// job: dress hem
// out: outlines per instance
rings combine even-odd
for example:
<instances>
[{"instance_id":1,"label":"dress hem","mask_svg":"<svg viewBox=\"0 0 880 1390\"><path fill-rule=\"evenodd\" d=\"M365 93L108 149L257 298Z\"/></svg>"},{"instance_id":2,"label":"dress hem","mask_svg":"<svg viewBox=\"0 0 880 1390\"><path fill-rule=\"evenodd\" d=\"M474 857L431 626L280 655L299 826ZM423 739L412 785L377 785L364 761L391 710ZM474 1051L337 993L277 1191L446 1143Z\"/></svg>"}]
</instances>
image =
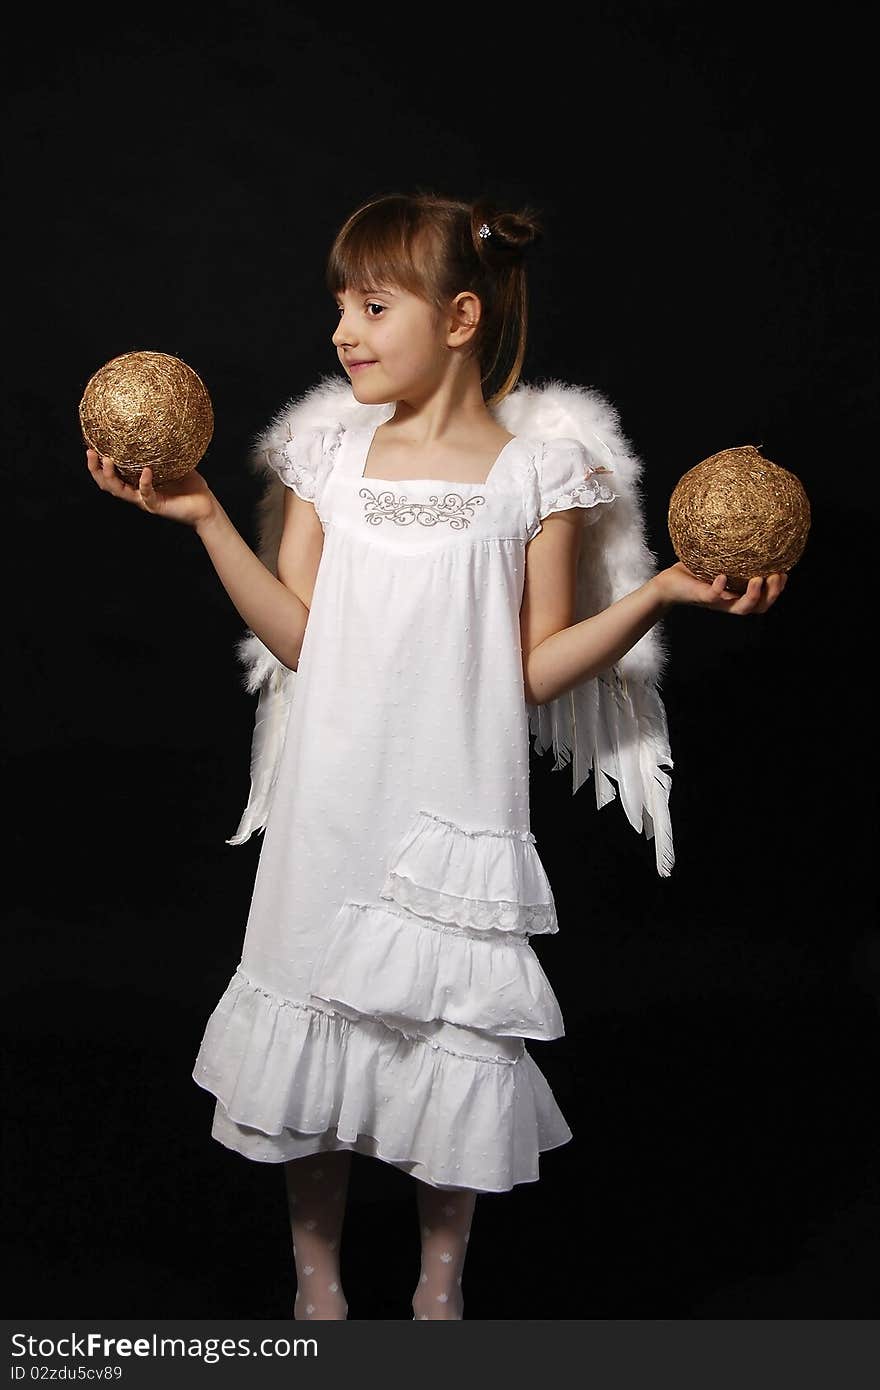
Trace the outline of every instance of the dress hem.
<instances>
[{"instance_id":1,"label":"dress hem","mask_svg":"<svg viewBox=\"0 0 880 1390\"><path fill-rule=\"evenodd\" d=\"M491 1039L496 1046L516 1044L517 1057L466 1057L443 1046L434 1038L411 1038L384 1019L356 1014L353 1020L338 1012L297 1004L250 981L239 967L210 1020L192 1072L193 1080L217 1099L212 1137L250 1158L275 1162L344 1145L402 1167L438 1187L465 1186L473 1190L506 1191L519 1182L538 1180L538 1153L567 1142L573 1135L541 1070L521 1039Z\"/></svg>"},{"instance_id":2,"label":"dress hem","mask_svg":"<svg viewBox=\"0 0 880 1390\"><path fill-rule=\"evenodd\" d=\"M394 1158L378 1150L376 1136L361 1132L354 1140L341 1140L334 1128L316 1132L287 1129L280 1136L269 1136L251 1126L244 1125L229 1115L220 1098L216 1096L215 1117L210 1136L231 1152L236 1152L252 1161L277 1164L316 1154L347 1151L360 1153L397 1168L437 1189L450 1191L469 1190L491 1194L511 1191L515 1186L540 1181L537 1161L532 1175L515 1178L508 1186L500 1187L443 1183L431 1178L425 1164L419 1159L402 1157ZM242 1136L243 1129L257 1136L256 1145L260 1140L283 1141L285 1134L295 1135L298 1139L319 1141L297 1149L296 1154L285 1154L280 1151L259 1153L249 1149L249 1135ZM574 1138L570 1130L564 1137L544 1143L536 1152L536 1160L544 1153L563 1146ZM212 1095L211 1089L194 1077L202 1088Z\"/></svg>"}]
</instances>

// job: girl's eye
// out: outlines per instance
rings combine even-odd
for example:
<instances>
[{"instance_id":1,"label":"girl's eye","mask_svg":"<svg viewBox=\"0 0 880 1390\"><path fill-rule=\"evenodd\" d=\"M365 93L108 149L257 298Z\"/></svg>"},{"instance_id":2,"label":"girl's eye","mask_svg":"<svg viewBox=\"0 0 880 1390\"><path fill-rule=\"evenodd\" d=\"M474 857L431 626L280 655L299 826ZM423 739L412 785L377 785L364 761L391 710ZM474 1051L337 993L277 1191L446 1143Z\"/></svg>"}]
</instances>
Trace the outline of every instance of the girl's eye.
<instances>
[{"instance_id":1,"label":"girl's eye","mask_svg":"<svg viewBox=\"0 0 880 1390\"><path fill-rule=\"evenodd\" d=\"M376 302L367 302L367 309L375 308L382 310L386 307ZM337 305L337 312L339 316L344 311L342 305ZM369 314L370 317L376 317L376 315Z\"/></svg>"}]
</instances>

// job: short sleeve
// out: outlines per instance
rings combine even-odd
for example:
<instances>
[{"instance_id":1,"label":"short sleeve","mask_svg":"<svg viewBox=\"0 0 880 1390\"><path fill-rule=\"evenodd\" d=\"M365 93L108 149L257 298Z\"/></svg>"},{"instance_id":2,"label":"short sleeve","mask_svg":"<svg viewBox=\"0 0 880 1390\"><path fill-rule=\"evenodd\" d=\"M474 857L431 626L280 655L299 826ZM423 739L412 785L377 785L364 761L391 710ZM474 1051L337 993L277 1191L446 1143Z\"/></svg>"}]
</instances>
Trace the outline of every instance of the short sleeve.
<instances>
[{"instance_id":1,"label":"short sleeve","mask_svg":"<svg viewBox=\"0 0 880 1390\"><path fill-rule=\"evenodd\" d=\"M331 470L342 431L311 428L297 431L292 437L278 447L267 449L266 459L285 485L306 501L312 502L317 510L326 478Z\"/></svg>"},{"instance_id":2,"label":"short sleeve","mask_svg":"<svg viewBox=\"0 0 880 1390\"><path fill-rule=\"evenodd\" d=\"M541 521L552 513L577 507L587 509L584 520L590 523L595 522L601 513L601 504L611 503L617 495L604 479L613 472L607 465L594 463L586 446L576 438L556 438L540 443L534 453L528 481L527 500L528 540L542 530Z\"/></svg>"}]
</instances>

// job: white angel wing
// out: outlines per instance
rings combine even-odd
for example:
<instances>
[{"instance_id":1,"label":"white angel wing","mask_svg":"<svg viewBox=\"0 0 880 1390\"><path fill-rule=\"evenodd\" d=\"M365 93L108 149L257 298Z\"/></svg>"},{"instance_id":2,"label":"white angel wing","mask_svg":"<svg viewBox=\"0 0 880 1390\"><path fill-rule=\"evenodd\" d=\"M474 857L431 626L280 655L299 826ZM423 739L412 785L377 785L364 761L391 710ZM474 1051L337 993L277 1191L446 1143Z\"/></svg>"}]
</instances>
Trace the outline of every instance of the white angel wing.
<instances>
[{"instance_id":1,"label":"white angel wing","mask_svg":"<svg viewBox=\"0 0 880 1390\"><path fill-rule=\"evenodd\" d=\"M267 668L262 680L254 688L259 691L251 753L251 783L249 799L236 833L225 842L234 845L244 843L255 830L264 828L268 817L285 739L296 673L283 666L254 634L250 634L239 647L241 659L253 662L256 669ZM271 666L264 660L267 654L271 659Z\"/></svg>"},{"instance_id":2,"label":"white angel wing","mask_svg":"<svg viewBox=\"0 0 880 1390\"><path fill-rule=\"evenodd\" d=\"M593 771L598 808L614 799L616 781L624 811L633 827L654 840L659 875L669 877L674 859L668 803L672 768L665 711L656 685L666 657L657 625L644 635L613 667L551 702L527 708L537 753L552 747L557 771L571 761L574 794ZM585 511L590 530L581 547L577 574L575 622L593 615L646 581L656 569L656 558L647 546L639 483L642 465L622 433L614 407L598 391L552 380L540 385L521 383L492 412L511 433L546 439L560 437L580 439L597 467L613 469L614 502ZM275 574L282 523L284 486L266 457L301 429L374 424L394 414L394 405L368 406L354 400L347 379L326 376L305 396L286 405L254 443L250 466L267 477L267 486L258 506L258 555ZM236 648L246 671L246 689L260 692L252 750L250 796L236 834L226 843L239 844L266 826L287 726L296 673L283 666L251 631Z\"/></svg>"},{"instance_id":3,"label":"white angel wing","mask_svg":"<svg viewBox=\"0 0 880 1390\"><path fill-rule=\"evenodd\" d=\"M536 752L554 749L554 772L571 762L573 795L593 771L598 808L614 799L616 782L626 816L634 829L655 840L655 857L659 876L668 877L675 862L669 808L671 757L666 716L658 685L667 654L661 639L661 624L655 624L616 664L557 699L527 709ZM615 501L586 511L585 519L590 525L581 544L576 581L576 622L594 615L648 580L656 570L656 557L648 547L640 487L642 464L622 432L616 410L599 391L552 380L540 386L521 385L498 405L495 413L508 430L538 438L575 437L585 445L594 468L610 468Z\"/></svg>"}]
</instances>

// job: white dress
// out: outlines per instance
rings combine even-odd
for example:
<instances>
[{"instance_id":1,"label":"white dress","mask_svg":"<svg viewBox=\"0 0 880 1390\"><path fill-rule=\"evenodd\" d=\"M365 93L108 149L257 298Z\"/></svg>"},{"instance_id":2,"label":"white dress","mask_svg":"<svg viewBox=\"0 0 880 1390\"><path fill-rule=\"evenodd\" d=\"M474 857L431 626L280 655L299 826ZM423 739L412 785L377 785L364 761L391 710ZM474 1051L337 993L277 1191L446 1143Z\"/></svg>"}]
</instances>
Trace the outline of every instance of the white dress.
<instances>
[{"instance_id":1,"label":"white dress","mask_svg":"<svg viewBox=\"0 0 880 1390\"><path fill-rule=\"evenodd\" d=\"M518 434L504 446L484 484L363 479L375 426L301 431L275 458L282 481L315 506L325 534L273 801L265 830L240 962L206 1027L192 1077L216 1097L212 1137L251 1159L278 1162L319 1151L353 1149L388 1162L435 1186L499 1192L539 1177L539 1154L573 1137L549 1086L524 1043L563 1036L561 1010L528 937L558 932L553 895L530 828L528 728L519 629L526 546L550 512L611 501L615 494L594 478L584 444L574 439L533 440Z\"/></svg>"}]
</instances>

